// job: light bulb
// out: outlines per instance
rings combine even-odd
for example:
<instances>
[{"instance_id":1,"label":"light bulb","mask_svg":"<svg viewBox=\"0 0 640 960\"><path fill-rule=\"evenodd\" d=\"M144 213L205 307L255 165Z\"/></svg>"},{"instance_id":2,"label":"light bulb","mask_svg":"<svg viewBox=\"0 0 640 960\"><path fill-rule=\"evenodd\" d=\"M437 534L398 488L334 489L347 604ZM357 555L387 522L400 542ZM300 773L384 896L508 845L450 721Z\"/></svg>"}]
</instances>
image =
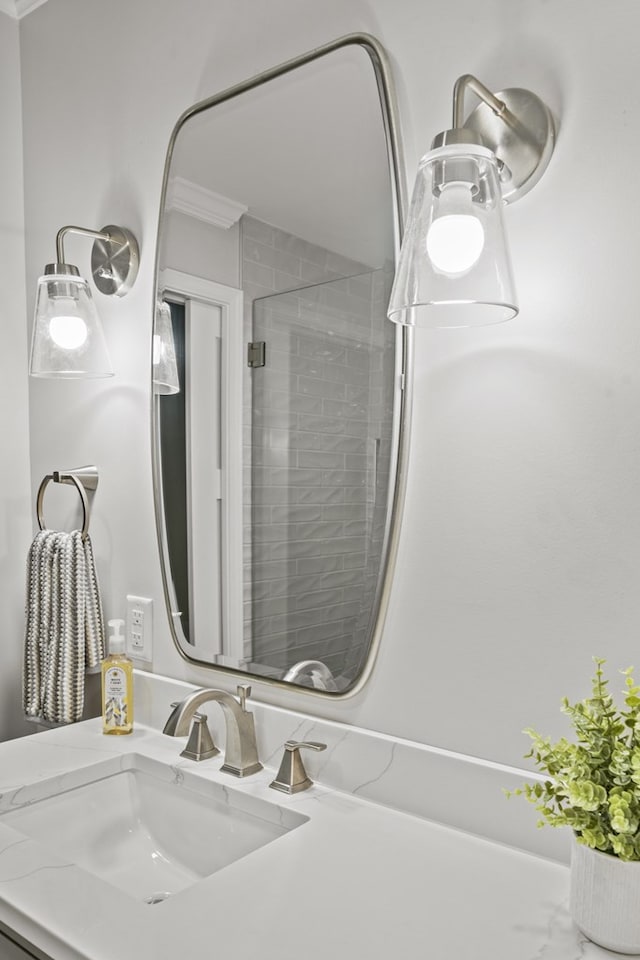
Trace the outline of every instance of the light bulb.
<instances>
[{"instance_id":1,"label":"light bulb","mask_svg":"<svg viewBox=\"0 0 640 960\"><path fill-rule=\"evenodd\" d=\"M88 329L84 320L78 316L66 315L68 316L56 316L51 319L49 326L49 332L52 339L56 345L65 350L76 350L83 346L87 339L88 333Z\"/></svg>"},{"instance_id":2,"label":"light bulb","mask_svg":"<svg viewBox=\"0 0 640 960\"><path fill-rule=\"evenodd\" d=\"M458 276L470 270L478 261L483 251L485 240L484 228L476 213L471 192L471 183L457 181L445 185L441 191L426 238L426 249L430 260L436 270L450 276Z\"/></svg>"},{"instance_id":3,"label":"light bulb","mask_svg":"<svg viewBox=\"0 0 640 960\"><path fill-rule=\"evenodd\" d=\"M471 269L481 256L484 246L485 236L483 227L478 218L470 215L453 214L440 217L433 221L428 232L426 242L427 253L434 267L441 272L453 276L462 274Z\"/></svg>"}]
</instances>

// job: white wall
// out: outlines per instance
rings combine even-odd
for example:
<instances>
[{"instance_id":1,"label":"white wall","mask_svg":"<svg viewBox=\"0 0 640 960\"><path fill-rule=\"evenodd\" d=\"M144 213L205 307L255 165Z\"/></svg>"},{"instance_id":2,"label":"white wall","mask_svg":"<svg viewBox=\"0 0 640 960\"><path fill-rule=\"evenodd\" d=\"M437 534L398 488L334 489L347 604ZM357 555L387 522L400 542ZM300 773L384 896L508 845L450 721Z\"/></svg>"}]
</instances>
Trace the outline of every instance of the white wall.
<instances>
[{"instance_id":1,"label":"white wall","mask_svg":"<svg viewBox=\"0 0 640 960\"><path fill-rule=\"evenodd\" d=\"M187 666L172 647L164 618L151 495L148 370L154 248L164 156L173 123L190 103L338 35L364 28L387 46L397 82L409 180L432 135L449 124L451 89L457 76L470 70L492 88L528 86L544 98L561 121L557 148L547 173L534 192L506 211L521 306L520 316L508 325L471 331L418 332L412 458L398 570L379 661L365 692L338 705L254 684L255 696L440 746L517 765L527 745L520 729L533 724L551 733L564 730L558 708L561 695L587 695L592 655L608 656L612 672L634 662L640 618L640 440L639 313L636 278L640 248L638 194L634 177L640 141L640 98L635 79L640 12L636 0L489 0L482 5L466 0L437 5L412 0L118 0L50 0L21 22L25 142L28 308L37 274L53 256L55 232L65 222L91 226L120 222L138 232L143 249L138 285L123 302L99 301L118 377L103 383L31 383L32 488L50 468L95 461L102 471L91 529L109 617L122 614L126 591L154 597L156 604L155 671L210 684L218 678ZM67 258L86 269L90 245L71 239Z\"/></svg>"},{"instance_id":2,"label":"white wall","mask_svg":"<svg viewBox=\"0 0 640 960\"><path fill-rule=\"evenodd\" d=\"M0 311L2 322L2 348L0 352L0 375L1 391L0 414L0 607L2 613L2 641L0 653L0 739L19 735L26 727L21 718L21 698L20 687L25 589L25 561L31 534L29 479L27 357L24 281L24 228L19 40L17 22L0 12L0 129L2 133L2 147L0 151L0 261L2 265L3 295Z\"/></svg>"}]
</instances>

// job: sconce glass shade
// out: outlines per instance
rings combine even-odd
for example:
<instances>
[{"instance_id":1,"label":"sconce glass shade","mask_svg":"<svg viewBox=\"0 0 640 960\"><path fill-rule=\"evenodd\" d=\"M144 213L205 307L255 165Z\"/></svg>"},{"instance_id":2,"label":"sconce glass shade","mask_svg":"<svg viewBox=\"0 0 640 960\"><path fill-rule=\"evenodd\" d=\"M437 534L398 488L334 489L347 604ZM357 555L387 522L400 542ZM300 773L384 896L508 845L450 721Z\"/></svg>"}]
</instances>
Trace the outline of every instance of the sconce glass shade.
<instances>
[{"instance_id":1,"label":"sconce glass shade","mask_svg":"<svg viewBox=\"0 0 640 960\"><path fill-rule=\"evenodd\" d=\"M35 377L75 379L107 377L114 376L102 328L88 284L80 275L75 266L62 263L46 265L44 275L39 277L30 357L29 374Z\"/></svg>"},{"instance_id":2,"label":"sconce glass shade","mask_svg":"<svg viewBox=\"0 0 640 960\"><path fill-rule=\"evenodd\" d=\"M156 309L155 323L153 337L153 393L160 395L172 395L180 392L179 378L178 374L170 308L169 304L164 301L158 301Z\"/></svg>"},{"instance_id":3,"label":"sconce glass shade","mask_svg":"<svg viewBox=\"0 0 640 960\"><path fill-rule=\"evenodd\" d=\"M389 319L396 323L426 327L445 327L480 326L504 321L516 316L518 309L502 221L502 197L496 157L488 148L471 143L444 145L426 154L420 162L388 311Z\"/></svg>"}]
</instances>

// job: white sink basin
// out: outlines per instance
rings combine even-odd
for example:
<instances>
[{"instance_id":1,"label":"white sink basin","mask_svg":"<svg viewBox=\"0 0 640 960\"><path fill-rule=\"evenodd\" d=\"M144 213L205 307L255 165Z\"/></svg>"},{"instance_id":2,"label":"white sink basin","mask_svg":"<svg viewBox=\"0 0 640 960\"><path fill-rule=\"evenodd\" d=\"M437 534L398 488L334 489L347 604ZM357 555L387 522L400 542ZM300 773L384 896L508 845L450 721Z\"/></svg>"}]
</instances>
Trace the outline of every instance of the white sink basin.
<instances>
[{"instance_id":1,"label":"white sink basin","mask_svg":"<svg viewBox=\"0 0 640 960\"><path fill-rule=\"evenodd\" d=\"M156 904L305 823L309 818L273 803L251 796L141 755L131 754L35 785L27 791L17 790L12 799L12 809L0 814L2 822L139 900Z\"/></svg>"}]
</instances>

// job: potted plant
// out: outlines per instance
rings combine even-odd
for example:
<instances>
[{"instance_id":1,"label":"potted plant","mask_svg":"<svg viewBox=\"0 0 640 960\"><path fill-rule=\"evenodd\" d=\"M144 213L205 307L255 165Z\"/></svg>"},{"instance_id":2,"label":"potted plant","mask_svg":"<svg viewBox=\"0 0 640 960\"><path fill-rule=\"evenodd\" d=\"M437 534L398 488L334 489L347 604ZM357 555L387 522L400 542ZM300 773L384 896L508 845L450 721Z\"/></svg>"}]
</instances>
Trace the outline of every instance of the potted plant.
<instances>
[{"instance_id":1,"label":"potted plant","mask_svg":"<svg viewBox=\"0 0 640 960\"><path fill-rule=\"evenodd\" d=\"M570 827L573 832L570 909L575 923L589 939L609 949L631 954L640 954L640 687L635 685L632 667L621 672L625 678L624 705L618 709L609 691L603 671L605 660L594 658L595 670L590 697L573 705L564 697L561 710L569 717L575 733L575 743L562 738L555 743L529 728L525 731L533 742L528 756L546 777L508 793L523 795L542 814L537 826Z\"/></svg>"}]
</instances>

